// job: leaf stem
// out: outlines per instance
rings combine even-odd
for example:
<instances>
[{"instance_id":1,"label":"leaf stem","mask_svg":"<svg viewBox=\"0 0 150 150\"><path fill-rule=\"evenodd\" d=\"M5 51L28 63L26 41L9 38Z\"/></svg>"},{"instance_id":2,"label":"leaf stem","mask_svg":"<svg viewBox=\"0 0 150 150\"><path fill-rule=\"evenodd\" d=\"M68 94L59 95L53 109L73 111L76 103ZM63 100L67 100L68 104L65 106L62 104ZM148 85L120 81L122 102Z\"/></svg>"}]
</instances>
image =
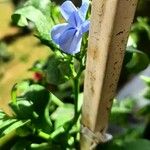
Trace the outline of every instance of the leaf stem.
<instances>
[{"instance_id":1,"label":"leaf stem","mask_svg":"<svg viewBox=\"0 0 150 150\"><path fill-rule=\"evenodd\" d=\"M48 141L51 140L52 140L60 134L64 132L65 131L64 127L61 127L57 129L53 132L49 134L46 133L42 131L38 131L37 135L39 135L37 136Z\"/></svg>"},{"instance_id":2,"label":"leaf stem","mask_svg":"<svg viewBox=\"0 0 150 150\"><path fill-rule=\"evenodd\" d=\"M38 137L39 137L46 140L50 140L50 135L42 131L38 131Z\"/></svg>"}]
</instances>

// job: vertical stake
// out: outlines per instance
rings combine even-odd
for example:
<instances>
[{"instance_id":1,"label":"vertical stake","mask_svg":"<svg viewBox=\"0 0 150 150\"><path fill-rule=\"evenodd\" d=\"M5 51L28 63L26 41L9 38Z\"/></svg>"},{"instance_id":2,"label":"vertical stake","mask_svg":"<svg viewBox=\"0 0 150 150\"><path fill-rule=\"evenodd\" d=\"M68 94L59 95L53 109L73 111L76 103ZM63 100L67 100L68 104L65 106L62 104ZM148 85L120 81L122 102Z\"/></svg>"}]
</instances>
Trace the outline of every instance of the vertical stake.
<instances>
[{"instance_id":1,"label":"vertical stake","mask_svg":"<svg viewBox=\"0 0 150 150\"><path fill-rule=\"evenodd\" d=\"M87 56L87 65L85 74L84 93L84 101L82 111L82 117L81 121L82 125L81 134L81 150L88 150L93 149L98 143L102 143L108 140L109 136L106 133L109 118L109 114L117 85L124 56L125 49L130 29L134 16L138 0L92 0L91 24L89 36L89 42Z\"/></svg>"}]
</instances>

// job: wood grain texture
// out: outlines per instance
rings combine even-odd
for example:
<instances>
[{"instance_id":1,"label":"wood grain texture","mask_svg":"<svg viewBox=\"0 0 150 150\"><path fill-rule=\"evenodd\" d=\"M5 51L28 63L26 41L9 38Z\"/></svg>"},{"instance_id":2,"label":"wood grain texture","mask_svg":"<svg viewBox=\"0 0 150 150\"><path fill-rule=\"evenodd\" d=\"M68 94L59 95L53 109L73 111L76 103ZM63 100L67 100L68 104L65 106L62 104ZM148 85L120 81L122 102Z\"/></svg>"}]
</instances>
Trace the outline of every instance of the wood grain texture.
<instances>
[{"instance_id":1,"label":"wood grain texture","mask_svg":"<svg viewBox=\"0 0 150 150\"><path fill-rule=\"evenodd\" d=\"M81 123L95 133L100 132L103 134L106 132L108 123L110 108L111 110L112 101L114 97L119 77L124 56L124 53L130 29L133 19L138 0L93 0L92 2L91 23L89 37L89 42L87 56L87 64L85 76L84 91L84 102L82 110L82 118ZM85 137L81 135L81 150L88 150L91 143Z\"/></svg>"}]
</instances>

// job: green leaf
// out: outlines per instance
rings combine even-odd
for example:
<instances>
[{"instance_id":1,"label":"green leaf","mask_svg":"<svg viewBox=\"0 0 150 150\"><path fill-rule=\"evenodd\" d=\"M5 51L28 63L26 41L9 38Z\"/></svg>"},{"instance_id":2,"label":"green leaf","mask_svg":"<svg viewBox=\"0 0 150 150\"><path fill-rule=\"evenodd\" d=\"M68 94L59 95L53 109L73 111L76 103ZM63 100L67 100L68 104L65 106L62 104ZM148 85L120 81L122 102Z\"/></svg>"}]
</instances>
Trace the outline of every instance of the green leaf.
<instances>
[{"instance_id":1,"label":"green leaf","mask_svg":"<svg viewBox=\"0 0 150 150\"><path fill-rule=\"evenodd\" d=\"M9 105L12 109L14 113L15 113L17 118L20 119L33 119L34 115L33 117L33 113L34 111L33 104L32 102L27 100L28 99L22 98L17 98L17 99L16 103L10 103Z\"/></svg>"},{"instance_id":2,"label":"green leaf","mask_svg":"<svg viewBox=\"0 0 150 150\"><path fill-rule=\"evenodd\" d=\"M25 89L25 93L21 97L17 97L15 102L16 103L12 102L9 104L16 116L15 117L22 120L26 120L30 119L31 120L31 124L38 129L42 129L44 132L49 133L52 129L52 125L49 114L50 99L50 95L49 91L42 86L37 84L33 84L33 85L28 86L28 89Z\"/></svg>"},{"instance_id":3,"label":"green leaf","mask_svg":"<svg viewBox=\"0 0 150 150\"><path fill-rule=\"evenodd\" d=\"M50 19L50 13L51 9L50 11L51 5L51 4L50 0L41 0L43 1L39 0L28 0L25 4L24 6L33 6L37 9L41 11L47 18L48 19Z\"/></svg>"},{"instance_id":4,"label":"green leaf","mask_svg":"<svg viewBox=\"0 0 150 150\"><path fill-rule=\"evenodd\" d=\"M55 129L59 127L64 125L66 123L72 120L74 116L74 105L70 104L64 104L64 105L57 108L55 112L51 115L51 117L55 122Z\"/></svg>"},{"instance_id":5,"label":"green leaf","mask_svg":"<svg viewBox=\"0 0 150 150\"><path fill-rule=\"evenodd\" d=\"M147 66L148 68L149 62L150 62L148 57L144 52L137 50L136 49L132 47L128 47L127 51L128 53L132 53L132 57L130 61L126 64L127 69L131 72L136 73L145 69L146 69Z\"/></svg>"},{"instance_id":6,"label":"green leaf","mask_svg":"<svg viewBox=\"0 0 150 150\"><path fill-rule=\"evenodd\" d=\"M31 121L27 120L29 121L25 121L19 120L21 121L17 121L11 125L2 132L2 135L6 135L10 133L14 130L15 130L20 127L28 123L29 122Z\"/></svg>"},{"instance_id":7,"label":"green leaf","mask_svg":"<svg viewBox=\"0 0 150 150\"><path fill-rule=\"evenodd\" d=\"M0 137L4 135L2 134L4 130L8 128L10 126L18 120L10 117L1 110L0 111Z\"/></svg>"},{"instance_id":8,"label":"green leaf","mask_svg":"<svg viewBox=\"0 0 150 150\"><path fill-rule=\"evenodd\" d=\"M49 115L49 111L50 99L50 95L49 91L44 88L43 86L38 85L34 84L36 85L31 85L28 90L25 94L24 96L27 100L32 102L33 104L33 108L35 113L38 115L36 119L32 120L34 121L34 125L39 128L46 132L50 132L52 128L51 129L52 125Z\"/></svg>"},{"instance_id":9,"label":"green leaf","mask_svg":"<svg viewBox=\"0 0 150 150\"><path fill-rule=\"evenodd\" d=\"M53 94L51 93L50 95L52 102L58 106L63 106L65 104Z\"/></svg>"},{"instance_id":10,"label":"green leaf","mask_svg":"<svg viewBox=\"0 0 150 150\"><path fill-rule=\"evenodd\" d=\"M66 61L60 57L55 55L52 55L48 60L46 71L46 74L47 82L51 84L58 85L63 83L69 80L73 75L72 68L71 70L70 62Z\"/></svg>"},{"instance_id":11,"label":"green leaf","mask_svg":"<svg viewBox=\"0 0 150 150\"><path fill-rule=\"evenodd\" d=\"M5 113L1 110L0 111L0 149L1 149L3 145L7 143L9 140L13 138L15 134L14 131L13 132L12 130L8 133L3 132L6 131L11 128L9 127L11 126L18 121L17 120L17 119L12 118L10 117Z\"/></svg>"},{"instance_id":12,"label":"green leaf","mask_svg":"<svg viewBox=\"0 0 150 150\"><path fill-rule=\"evenodd\" d=\"M17 83L17 93L21 94L21 95L26 92L30 85L30 81L28 80L24 80L19 83Z\"/></svg>"},{"instance_id":13,"label":"green leaf","mask_svg":"<svg viewBox=\"0 0 150 150\"><path fill-rule=\"evenodd\" d=\"M53 55L49 58L46 70L46 76L48 83L56 85L60 84L64 82L65 82L65 80L61 75L61 73L58 67L58 66L61 62L60 58L59 58L54 55Z\"/></svg>"},{"instance_id":14,"label":"green leaf","mask_svg":"<svg viewBox=\"0 0 150 150\"><path fill-rule=\"evenodd\" d=\"M39 35L42 39L49 40L50 40L50 37L49 32L51 28L51 24L50 23L42 12L38 9L32 6L28 6L21 8L15 11L13 15L12 14L12 19L14 23L15 23L19 26L27 26L28 24L28 20L34 23L36 28L38 32L38 37Z\"/></svg>"},{"instance_id":15,"label":"green leaf","mask_svg":"<svg viewBox=\"0 0 150 150\"><path fill-rule=\"evenodd\" d=\"M3 120L1 124L0 125L0 131L5 128L6 128L18 120L14 119L6 119L8 120Z\"/></svg>"}]
</instances>

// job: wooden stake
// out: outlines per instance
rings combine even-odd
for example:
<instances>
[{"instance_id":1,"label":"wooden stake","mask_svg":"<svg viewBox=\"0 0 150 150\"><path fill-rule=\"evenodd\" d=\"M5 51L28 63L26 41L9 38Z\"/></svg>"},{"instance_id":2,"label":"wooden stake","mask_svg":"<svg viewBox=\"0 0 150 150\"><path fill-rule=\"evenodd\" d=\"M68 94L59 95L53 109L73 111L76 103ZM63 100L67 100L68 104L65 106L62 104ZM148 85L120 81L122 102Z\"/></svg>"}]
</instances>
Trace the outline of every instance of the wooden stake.
<instances>
[{"instance_id":1,"label":"wooden stake","mask_svg":"<svg viewBox=\"0 0 150 150\"><path fill-rule=\"evenodd\" d=\"M82 110L82 117L81 121L83 126L81 133L81 150L90 150L93 144L97 144L99 142L104 142L108 136L105 136L108 124L109 114L114 96L117 85L124 56L125 49L132 21L133 21L134 15L138 0L93 0L92 5L91 24L89 36L89 43L87 55L87 66L85 75L84 94L84 102ZM100 136L99 138L96 136Z\"/></svg>"}]
</instances>

